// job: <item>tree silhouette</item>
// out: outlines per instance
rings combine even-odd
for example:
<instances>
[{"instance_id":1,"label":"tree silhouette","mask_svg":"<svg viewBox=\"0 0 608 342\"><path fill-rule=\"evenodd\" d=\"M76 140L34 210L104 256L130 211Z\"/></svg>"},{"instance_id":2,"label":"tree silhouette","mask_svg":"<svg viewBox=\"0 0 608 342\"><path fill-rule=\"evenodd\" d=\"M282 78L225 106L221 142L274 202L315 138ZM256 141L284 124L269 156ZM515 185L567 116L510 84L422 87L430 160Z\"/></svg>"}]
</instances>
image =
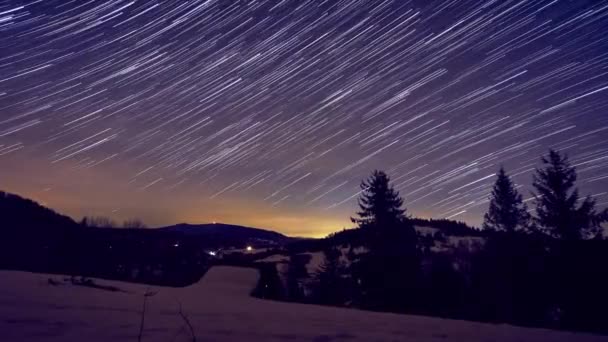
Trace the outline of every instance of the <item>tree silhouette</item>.
<instances>
[{"instance_id":1,"label":"tree silhouette","mask_svg":"<svg viewBox=\"0 0 608 342\"><path fill-rule=\"evenodd\" d=\"M344 304L344 297L345 283L342 277L343 266L340 260L341 251L335 248L329 248L323 251L325 259L315 275L317 283L316 294L317 299L321 304L336 305L340 305Z\"/></svg>"},{"instance_id":2,"label":"tree silhouette","mask_svg":"<svg viewBox=\"0 0 608 342\"><path fill-rule=\"evenodd\" d=\"M497 174L496 181L492 191L488 212L484 216L483 228L490 230L497 231L514 232L515 230L524 229L527 227L531 217L527 211L527 206L523 203L521 194L519 194L510 178L506 173L502 166Z\"/></svg>"},{"instance_id":3,"label":"tree silhouette","mask_svg":"<svg viewBox=\"0 0 608 342\"><path fill-rule=\"evenodd\" d=\"M123 228L134 229L143 229L148 227L139 219L130 219L125 221L124 221L122 226Z\"/></svg>"},{"instance_id":4,"label":"tree silhouette","mask_svg":"<svg viewBox=\"0 0 608 342\"><path fill-rule=\"evenodd\" d=\"M538 310L535 302L542 301L546 288L538 285L544 283L538 279L545 279L543 269L538 267L544 263L544 247L535 240L536 235L518 234L529 227L530 216L520 194L502 166L497 174L497 178L491 194L488 212L484 216L483 228L493 234L487 235L483 249L479 255L474 258L474 270L471 275L474 296L478 297L479 309L481 316L494 321L507 322L525 322L527 315L534 318L543 315L542 309Z\"/></svg>"},{"instance_id":5,"label":"tree silhouette","mask_svg":"<svg viewBox=\"0 0 608 342\"><path fill-rule=\"evenodd\" d=\"M599 239L587 240L594 237L601 237L601 223L608 219L607 210L598 213L595 208L595 201L589 196L581 201L575 185L577 178L576 170L570 163L567 156L551 149L548 155L541 159L545 167L536 170L533 185L537 192L536 197L537 224L545 233L559 239L550 244L547 262L542 263L548 271L549 285L543 290L551 292L552 305L559 315L555 315L555 325L562 328L571 329L596 329L605 324L605 306L608 301L608 297L601 293L608 281L608 273L603 265L607 261L606 242ZM599 324L598 317L602 317L603 323Z\"/></svg>"},{"instance_id":6,"label":"tree silhouette","mask_svg":"<svg viewBox=\"0 0 608 342\"><path fill-rule=\"evenodd\" d=\"M265 299L283 299L283 290L281 280L278 273L277 268L275 263L267 263L261 262L257 264L260 273L260 277L257 285L252 294L253 296Z\"/></svg>"},{"instance_id":7,"label":"tree silhouette","mask_svg":"<svg viewBox=\"0 0 608 342\"><path fill-rule=\"evenodd\" d=\"M362 307L375 310L406 311L414 307L416 286L418 277L419 263L416 251L416 233L411 222L405 214L406 210L402 207L403 201L398 192L391 187L389 178L383 171L374 171L371 177L361 183L362 194L359 199L360 210L357 214L359 218L350 218L364 233L364 244L368 247L369 252L361 256L354 266L354 274L359 283L359 300Z\"/></svg>"},{"instance_id":8,"label":"tree silhouette","mask_svg":"<svg viewBox=\"0 0 608 342\"><path fill-rule=\"evenodd\" d=\"M391 186L389 177L382 171L375 170L369 178L361 183L362 193L358 201L360 210L357 214L359 218L351 218L352 222L356 224L366 232L365 237L368 248L376 253L397 255L412 254L416 247L416 233L412 223L406 215L406 210L403 206L403 200L395 189Z\"/></svg>"},{"instance_id":9,"label":"tree silhouette","mask_svg":"<svg viewBox=\"0 0 608 342\"><path fill-rule=\"evenodd\" d=\"M85 227L98 228L115 228L119 226L111 219L107 217L101 216L97 216L87 217L85 216L80 222L81 226Z\"/></svg>"},{"instance_id":10,"label":"tree silhouette","mask_svg":"<svg viewBox=\"0 0 608 342\"><path fill-rule=\"evenodd\" d=\"M305 297L304 287L302 281L308 277L308 273L305 265L311 260L311 256L307 254L295 254L290 256L286 277L287 296L290 300L297 301L303 301Z\"/></svg>"},{"instance_id":11,"label":"tree silhouette","mask_svg":"<svg viewBox=\"0 0 608 342\"><path fill-rule=\"evenodd\" d=\"M386 229L402 222L406 219L405 213L405 209L402 209L403 201L400 197L398 192L391 187L389 183L389 177L382 171L375 170L371 176L360 184L362 192L358 202L360 210L357 214L360 218L351 218L352 222L357 224L361 228L367 228Z\"/></svg>"},{"instance_id":12,"label":"tree silhouette","mask_svg":"<svg viewBox=\"0 0 608 342\"><path fill-rule=\"evenodd\" d=\"M571 166L567 156L550 149L548 156L541 158L545 168L536 169L533 185L537 192L534 194L536 202L537 222L541 228L551 235L566 240L576 240L597 235L601 229L601 223L607 220L607 210L597 214L595 207L595 202L589 195L579 204L579 197L578 190L574 186L577 176L575 168Z\"/></svg>"}]
</instances>

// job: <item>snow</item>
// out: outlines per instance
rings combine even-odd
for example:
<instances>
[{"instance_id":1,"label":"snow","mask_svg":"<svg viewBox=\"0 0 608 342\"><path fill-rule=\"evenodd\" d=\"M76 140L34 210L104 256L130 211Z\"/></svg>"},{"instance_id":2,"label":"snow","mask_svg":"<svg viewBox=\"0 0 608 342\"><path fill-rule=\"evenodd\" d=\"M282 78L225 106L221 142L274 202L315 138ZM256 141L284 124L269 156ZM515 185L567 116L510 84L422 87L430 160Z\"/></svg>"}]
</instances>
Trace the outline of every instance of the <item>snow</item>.
<instances>
[{"instance_id":1,"label":"snow","mask_svg":"<svg viewBox=\"0 0 608 342\"><path fill-rule=\"evenodd\" d=\"M222 249L220 252L221 254L226 255L238 253L243 254L256 254L263 253L269 250L267 249L269 248L256 248L252 246L251 245L251 249L247 248L232 248Z\"/></svg>"},{"instance_id":2,"label":"snow","mask_svg":"<svg viewBox=\"0 0 608 342\"><path fill-rule=\"evenodd\" d=\"M423 226L414 226L415 230L419 233L420 233L424 235L432 235L440 231L440 229L431 227Z\"/></svg>"},{"instance_id":3,"label":"snow","mask_svg":"<svg viewBox=\"0 0 608 342\"><path fill-rule=\"evenodd\" d=\"M305 253L301 253L304 254L310 255L310 260L305 266L309 275L312 275L319 271L320 268L325 261L325 256L323 252L309 252Z\"/></svg>"},{"instance_id":4,"label":"snow","mask_svg":"<svg viewBox=\"0 0 608 342\"><path fill-rule=\"evenodd\" d=\"M485 243L485 239L483 237L475 236L457 236L446 234L444 234L446 241L442 242L435 240L433 246L431 246L431 251L437 253L448 252L458 248L470 251L473 251L480 248ZM415 230L421 235L434 237L435 233L442 231L438 228L423 226L415 226Z\"/></svg>"},{"instance_id":5,"label":"snow","mask_svg":"<svg viewBox=\"0 0 608 342\"><path fill-rule=\"evenodd\" d=\"M289 256L281 254L274 254L265 258L259 259L254 262L257 263L285 263L289 262L290 258Z\"/></svg>"},{"instance_id":6,"label":"snow","mask_svg":"<svg viewBox=\"0 0 608 342\"><path fill-rule=\"evenodd\" d=\"M448 241L451 246L460 247L470 250L476 249L481 246L485 243L485 239L481 237L469 236L449 236Z\"/></svg>"},{"instance_id":7,"label":"snow","mask_svg":"<svg viewBox=\"0 0 608 342\"><path fill-rule=\"evenodd\" d=\"M199 283L183 288L169 288L95 279L96 284L120 288L124 292L114 292L79 286L64 282L62 276L37 274L13 271L0 271L0 340L12 342L31 341L137 341L144 293L154 294L148 297L142 341L193 341L186 319L191 324L197 341L433 341L608 341L608 337L497 325L415 316L367 312L358 310L266 301L250 297L249 293L258 281L258 273L254 269L220 266L211 269ZM64 285L49 285L49 277ZM180 315L180 303L184 318Z\"/></svg>"}]
</instances>

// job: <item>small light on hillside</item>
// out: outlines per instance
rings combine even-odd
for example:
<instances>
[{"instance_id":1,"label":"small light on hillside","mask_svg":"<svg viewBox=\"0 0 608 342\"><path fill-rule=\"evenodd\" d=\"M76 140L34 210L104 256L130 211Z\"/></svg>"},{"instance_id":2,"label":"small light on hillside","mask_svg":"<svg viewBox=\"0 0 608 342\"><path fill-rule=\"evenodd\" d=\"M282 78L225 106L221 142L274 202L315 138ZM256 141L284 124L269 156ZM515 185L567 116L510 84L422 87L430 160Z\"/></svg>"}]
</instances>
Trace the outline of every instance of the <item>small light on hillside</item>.
<instances>
[{"instance_id":1,"label":"small light on hillside","mask_svg":"<svg viewBox=\"0 0 608 342\"><path fill-rule=\"evenodd\" d=\"M176 243L172 246L176 247L179 247L179 243Z\"/></svg>"},{"instance_id":2,"label":"small light on hillside","mask_svg":"<svg viewBox=\"0 0 608 342\"><path fill-rule=\"evenodd\" d=\"M216 252L212 251L209 251L208 254L212 256L216 256Z\"/></svg>"},{"instance_id":3,"label":"small light on hillside","mask_svg":"<svg viewBox=\"0 0 608 342\"><path fill-rule=\"evenodd\" d=\"M246 250L250 252L251 251L253 251L253 247L252 246L248 246L247 245Z\"/></svg>"}]
</instances>

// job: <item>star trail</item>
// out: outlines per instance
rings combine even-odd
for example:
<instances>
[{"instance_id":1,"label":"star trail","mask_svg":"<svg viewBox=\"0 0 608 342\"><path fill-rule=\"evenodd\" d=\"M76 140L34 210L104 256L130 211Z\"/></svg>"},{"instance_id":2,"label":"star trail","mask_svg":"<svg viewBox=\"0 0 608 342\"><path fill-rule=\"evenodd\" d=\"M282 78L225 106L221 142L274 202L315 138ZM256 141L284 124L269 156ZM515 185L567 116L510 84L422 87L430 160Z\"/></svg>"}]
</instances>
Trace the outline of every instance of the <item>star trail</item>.
<instances>
[{"instance_id":1,"label":"star trail","mask_svg":"<svg viewBox=\"0 0 608 342\"><path fill-rule=\"evenodd\" d=\"M123 217L139 216L151 226L186 221L217 221L264 226L299 235L321 235L350 225L348 219L355 210L360 181L374 169L385 169L402 195L409 212L415 216L456 219L478 225L486 209L495 171L503 164L529 200L532 172L550 147L567 152L578 171L580 193L593 195L602 209L608 200L608 0L501 1L457 0L435 1L382 0L254 1L148 1L126 0L90 1L4 1L0 7L0 187L29 196L76 217L89 214Z\"/></svg>"}]
</instances>

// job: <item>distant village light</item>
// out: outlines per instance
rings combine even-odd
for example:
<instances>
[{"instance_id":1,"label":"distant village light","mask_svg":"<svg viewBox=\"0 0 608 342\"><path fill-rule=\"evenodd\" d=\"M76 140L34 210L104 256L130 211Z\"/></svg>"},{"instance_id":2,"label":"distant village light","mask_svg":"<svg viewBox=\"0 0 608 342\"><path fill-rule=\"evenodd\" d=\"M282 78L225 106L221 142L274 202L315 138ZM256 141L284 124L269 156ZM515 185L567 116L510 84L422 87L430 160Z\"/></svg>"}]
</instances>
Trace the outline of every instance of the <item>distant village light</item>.
<instances>
[{"instance_id":1,"label":"distant village light","mask_svg":"<svg viewBox=\"0 0 608 342\"><path fill-rule=\"evenodd\" d=\"M179 243L176 243L172 246L176 247L179 247Z\"/></svg>"},{"instance_id":2,"label":"distant village light","mask_svg":"<svg viewBox=\"0 0 608 342\"><path fill-rule=\"evenodd\" d=\"M253 247L251 246L247 246L246 249L248 251L252 251L253 249Z\"/></svg>"},{"instance_id":3,"label":"distant village light","mask_svg":"<svg viewBox=\"0 0 608 342\"><path fill-rule=\"evenodd\" d=\"M214 251L209 251L208 254L212 256L216 256L216 252Z\"/></svg>"}]
</instances>

